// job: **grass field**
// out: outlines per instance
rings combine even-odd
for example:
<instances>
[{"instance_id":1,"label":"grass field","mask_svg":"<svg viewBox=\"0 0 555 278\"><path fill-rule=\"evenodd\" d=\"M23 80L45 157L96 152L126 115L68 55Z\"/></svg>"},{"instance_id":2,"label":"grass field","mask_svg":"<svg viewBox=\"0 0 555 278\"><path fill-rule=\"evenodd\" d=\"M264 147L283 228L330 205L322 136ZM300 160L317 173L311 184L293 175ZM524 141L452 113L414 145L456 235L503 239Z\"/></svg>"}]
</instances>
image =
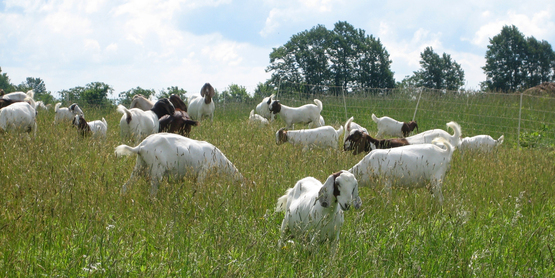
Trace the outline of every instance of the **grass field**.
<instances>
[{"instance_id":1,"label":"grass field","mask_svg":"<svg viewBox=\"0 0 555 278\"><path fill-rule=\"evenodd\" d=\"M2 155L0 211L0 276L30 277L35 276L75 277L84 276L113 277L159 277L172 276L195 277L390 277L398 276L453 277L547 277L555 274L555 178L554 151L550 147L518 149L514 136L510 136L495 155L487 156L477 155L461 157L456 150L443 189L445 200L442 208L426 189L407 190L395 189L389 198L380 188L361 188L362 209L346 211L339 243L308 246L300 241L278 249L279 229L284 215L273 211L277 199L300 178L312 176L322 181L333 172L351 167L363 158L335 150L313 150L304 153L288 144L276 146L274 132L285 124L279 119L269 127L260 129L247 126L245 121L254 104L218 106L214 122L205 121L191 132L191 138L208 141L218 147L252 183L242 186L214 177L201 186L189 180L163 180L156 198L149 198L149 185L144 178L132 186L127 194L121 195L120 188L130 176L136 158L115 158L113 149L122 142L119 136L119 115L114 108L107 110L84 109L88 120L105 117L109 124L108 137L104 142L79 137L76 130L68 126L51 124L55 115L52 111L38 114L38 135L33 139L15 134L0 134L0 151ZM481 114L464 107L443 119L423 107L418 119L433 118L442 124L423 123L420 131L430 128L441 128L456 115ZM326 123L336 126L344 123L342 106L334 107L329 100L324 100ZM355 120L375 132L368 113L364 110ZM484 122L484 128L495 126L494 122ZM368 106L376 105L377 100L368 100ZM413 110L405 113L412 118Z\"/></svg>"}]
</instances>

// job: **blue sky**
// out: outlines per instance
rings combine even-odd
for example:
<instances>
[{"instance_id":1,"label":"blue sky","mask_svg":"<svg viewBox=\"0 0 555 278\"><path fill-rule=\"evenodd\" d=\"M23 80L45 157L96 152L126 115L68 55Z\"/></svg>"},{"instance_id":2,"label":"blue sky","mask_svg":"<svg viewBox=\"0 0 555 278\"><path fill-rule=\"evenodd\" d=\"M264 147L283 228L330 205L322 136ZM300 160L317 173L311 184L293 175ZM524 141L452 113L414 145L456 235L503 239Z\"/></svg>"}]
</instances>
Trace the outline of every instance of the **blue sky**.
<instances>
[{"instance_id":1,"label":"blue sky","mask_svg":"<svg viewBox=\"0 0 555 278\"><path fill-rule=\"evenodd\" d=\"M291 0L234 1L230 0L135 0L125 1L103 0L53 0L49 1L1 0L0 5L0 66L14 84L20 84L27 77L41 77L45 82L48 91L54 92L98 81L111 85L117 93L138 87L158 90L176 85L192 93L197 93L206 81L221 91L233 83L245 86L251 94L258 83L267 80L270 74L265 72L272 48L282 46L295 34L321 24L332 30L335 22L344 21L380 39L390 55L397 82L419 69L420 53L428 46L432 46L435 52L449 54L465 71L467 89L477 89L485 77L481 68L485 63L484 57L490 38L498 34L503 25L515 25L523 34L555 45L555 1L433 1Z\"/></svg>"}]
</instances>

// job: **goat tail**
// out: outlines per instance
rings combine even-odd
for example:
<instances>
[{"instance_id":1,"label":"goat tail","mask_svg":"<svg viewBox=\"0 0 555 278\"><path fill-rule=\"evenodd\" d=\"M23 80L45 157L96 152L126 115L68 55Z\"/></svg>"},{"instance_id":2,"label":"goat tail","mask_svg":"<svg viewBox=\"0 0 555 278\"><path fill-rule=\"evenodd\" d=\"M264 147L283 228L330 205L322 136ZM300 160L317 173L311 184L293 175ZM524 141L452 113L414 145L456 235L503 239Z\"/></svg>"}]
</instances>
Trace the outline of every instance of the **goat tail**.
<instances>
[{"instance_id":1,"label":"goat tail","mask_svg":"<svg viewBox=\"0 0 555 278\"><path fill-rule=\"evenodd\" d=\"M103 116L102 121L105 125L107 128L108 126L108 125L104 117Z\"/></svg>"},{"instance_id":2,"label":"goat tail","mask_svg":"<svg viewBox=\"0 0 555 278\"><path fill-rule=\"evenodd\" d=\"M57 102L59 103L56 103L55 108L55 112L59 112L58 111L62 103L61 102Z\"/></svg>"},{"instance_id":3,"label":"goat tail","mask_svg":"<svg viewBox=\"0 0 555 278\"><path fill-rule=\"evenodd\" d=\"M321 101L317 99L314 99L314 103L318 106L319 110L320 113L323 109L323 105Z\"/></svg>"},{"instance_id":4,"label":"goat tail","mask_svg":"<svg viewBox=\"0 0 555 278\"><path fill-rule=\"evenodd\" d=\"M378 123L379 119L378 120L377 116L375 116L374 112L372 115L372 120L377 123Z\"/></svg>"},{"instance_id":5,"label":"goat tail","mask_svg":"<svg viewBox=\"0 0 555 278\"><path fill-rule=\"evenodd\" d=\"M138 154L138 153L140 150L140 145L136 147L131 147L124 144L121 145L115 148L115 153L116 157L124 156L128 156L134 154Z\"/></svg>"},{"instance_id":6,"label":"goat tail","mask_svg":"<svg viewBox=\"0 0 555 278\"><path fill-rule=\"evenodd\" d=\"M255 109L251 110L249 117L250 118L252 118L253 117L255 113L254 114L254 110Z\"/></svg>"},{"instance_id":7,"label":"goat tail","mask_svg":"<svg viewBox=\"0 0 555 278\"><path fill-rule=\"evenodd\" d=\"M279 198L275 209L275 212L281 212L286 210L286 207L288 200L289 195L293 188L288 188L290 189L287 189L284 195Z\"/></svg>"},{"instance_id":8,"label":"goat tail","mask_svg":"<svg viewBox=\"0 0 555 278\"><path fill-rule=\"evenodd\" d=\"M23 100L26 102L30 104L33 108L34 109L36 109L36 102L34 100L32 96L28 96Z\"/></svg>"},{"instance_id":9,"label":"goat tail","mask_svg":"<svg viewBox=\"0 0 555 278\"><path fill-rule=\"evenodd\" d=\"M26 94L28 98L34 99L34 90L28 90Z\"/></svg>"},{"instance_id":10,"label":"goat tail","mask_svg":"<svg viewBox=\"0 0 555 278\"><path fill-rule=\"evenodd\" d=\"M131 116L131 114L129 110L124 106L120 104L117 108L117 112L124 114L126 117L126 119L129 119Z\"/></svg>"},{"instance_id":11,"label":"goat tail","mask_svg":"<svg viewBox=\"0 0 555 278\"><path fill-rule=\"evenodd\" d=\"M351 124L354 119L354 117L350 117L345 124L345 131L348 135L349 132L350 134Z\"/></svg>"},{"instance_id":12,"label":"goat tail","mask_svg":"<svg viewBox=\"0 0 555 278\"><path fill-rule=\"evenodd\" d=\"M496 140L496 145L501 145L504 141L504 135L502 135L499 137L500 138Z\"/></svg>"},{"instance_id":13,"label":"goat tail","mask_svg":"<svg viewBox=\"0 0 555 278\"><path fill-rule=\"evenodd\" d=\"M455 146L456 147L460 147L461 141L462 132L461 130L461 126L457 123L453 121L452 121L448 123L447 122L447 127L448 127L454 130L453 138L456 138L457 140Z\"/></svg>"},{"instance_id":14,"label":"goat tail","mask_svg":"<svg viewBox=\"0 0 555 278\"><path fill-rule=\"evenodd\" d=\"M340 126L339 129L336 130L336 132L338 137L342 135L344 131L344 130L343 126Z\"/></svg>"},{"instance_id":15,"label":"goat tail","mask_svg":"<svg viewBox=\"0 0 555 278\"><path fill-rule=\"evenodd\" d=\"M446 147L446 153L448 154L452 152L453 148L453 147L450 142L446 139L442 137L435 137L437 138L433 139L431 143L443 149L442 146L442 145Z\"/></svg>"}]
</instances>

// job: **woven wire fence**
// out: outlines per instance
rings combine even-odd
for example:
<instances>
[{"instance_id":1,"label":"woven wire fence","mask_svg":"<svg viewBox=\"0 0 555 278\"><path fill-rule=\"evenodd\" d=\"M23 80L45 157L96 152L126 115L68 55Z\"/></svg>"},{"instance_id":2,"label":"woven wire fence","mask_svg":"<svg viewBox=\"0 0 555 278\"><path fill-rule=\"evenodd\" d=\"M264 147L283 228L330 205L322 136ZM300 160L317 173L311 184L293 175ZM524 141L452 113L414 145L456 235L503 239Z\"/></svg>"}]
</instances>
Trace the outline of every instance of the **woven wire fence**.
<instances>
[{"instance_id":1,"label":"woven wire fence","mask_svg":"<svg viewBox=\"0 0 555 278\"><path fill-rule=\"evenodd\" d=\"M503 134L506 140L516 143L525 140L539 140L551 146L555 143L555 98L548 96L543 96L520 93L509 94L504 93L466 92L426 89L422 88L404 89L346 89L342 87L320 86L282 82L276 89L276 95L283 105L295 107L310 103L316 98L321 100L324 107L321 113L327 124L337 125L344 124L347 119L353 116L356 122L370 130L377 132L376 124L371 120L371 115L382 116L388 116L400 121L417 120L420 132L431 129L440 128L445 129L446 123L454 121L462 125L463 137L484 134L490 135L496 139Z\"/></svg>"}]
</instances>

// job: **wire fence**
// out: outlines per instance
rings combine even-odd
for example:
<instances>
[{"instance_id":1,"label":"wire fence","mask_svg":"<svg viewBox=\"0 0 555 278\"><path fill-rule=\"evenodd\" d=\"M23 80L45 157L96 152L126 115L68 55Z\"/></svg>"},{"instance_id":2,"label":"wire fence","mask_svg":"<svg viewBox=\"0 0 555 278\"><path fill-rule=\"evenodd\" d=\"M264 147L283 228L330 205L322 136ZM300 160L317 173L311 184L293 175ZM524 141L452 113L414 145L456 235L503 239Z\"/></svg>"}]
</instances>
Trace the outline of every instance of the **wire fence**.
<instances>
[{"instance_id":1,"label":"wire fence","mask_svg":"<svg viewBox=\"0 0 555 278\"><path fill-rule=\"evenodd\" d=\"M376 130L375 124L371 119L371 115L382 116L389 116L400 121L416 120L421 131L437 128L445 128L445 124L450 121L457 122L462 126L463 136L472 136L482 134L487 134L497 139L500 135L504 135L506 139L524 146L531 144L540 144L551 146L555 143L555 98L549 95L535 95L523 93L510 94L506 93L467 92L426 89L422 88L402 89L349 89L282 82L276 89L277 98L285 105L295 107L308 103L313 103L314 98L320 99L324 105L322 115L327 123L344 123L349 117L354 116L356 122L372 130Z\"/></svg>"}]
</instances>

